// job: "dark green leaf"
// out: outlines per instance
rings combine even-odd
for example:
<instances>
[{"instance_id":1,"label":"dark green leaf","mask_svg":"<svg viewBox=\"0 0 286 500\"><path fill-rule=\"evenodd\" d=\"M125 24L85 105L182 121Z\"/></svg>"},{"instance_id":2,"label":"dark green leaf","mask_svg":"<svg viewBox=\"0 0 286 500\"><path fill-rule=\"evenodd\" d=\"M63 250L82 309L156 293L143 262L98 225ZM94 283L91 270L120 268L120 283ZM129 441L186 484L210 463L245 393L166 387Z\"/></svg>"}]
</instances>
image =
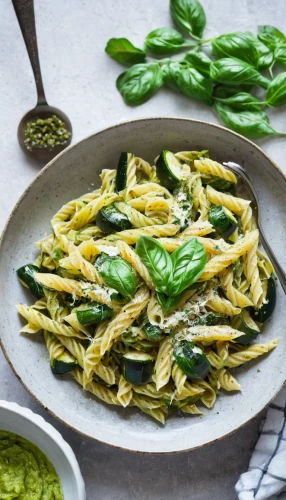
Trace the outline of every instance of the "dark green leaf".
<instances>
[{"instance_id":1,"label":"dark green leaf","mask_svg":"<svg viewBox=\"0 0 286 500\"><path fill-rule=\"evenodd\" d=\"M138 282L137 276L132 266L124 259L120 257L111 257L104 260L99 268L99 272L107 286L108 286L116 290L125 297L132 298L137 288Z\"/></svg>"},{"instance_id":2,"label":"dark green leaf","mask_svg":"<svg viewBox=\"0 0 286 500\"><path fill-rule=\"evenodd\" d=\"M276 107L286 104L286 72L285 72L278 74L271 82L267 90L266 97L266 101L268 105Z\"/></svg>"},{"instance_id":3,"label":"dark green leaf","mask_svg":"<svg viewBox=\"0 0 286 500\"><path fill-rule=\"evenodd\" d=\"M153 53L161 55L166 55L174 53L186 46L192 45L196 45L196 42L186 42L184 38L177 30L169 28L159 28L154 30L148 34L145 40L145 49Z\"/></svg>"},{"instance_id":4,"label":"dark green leaf","mask_svg":"<svg viewBox=\"0 0 286 500\"><path fill-rule=\"evenodd\" d=\"M174 297L170 297L164 293L156 292L157 297L158 301L165 315L179 303L181 299L183 294L178 295Z\"/></svg>"},{"instance_id":5,"label":"dark green leaf","mask_svg":"<svg viewBox=\"0 0 286 500\"><path fill-rule=\"evenodd\" d=\"M245 86L235 86L219 85L214 88L213 95L213 97L217 97L218 98L223 99L234 96L238 93L243 92L248 92L249 89Z\"/></svg>"},{"instance_id":6,"label":"dark green leaf","mask_svg":"<svg viewBox=\"0 0 286 500\"><path fill-rule=\"evenodd\" d=\"M197 70L202 74L207 77L209 77L210 71L210 66L212 62L212 60L203 52L202 52L191 51L186 54L184 58L191 66Z\"/></svg>"},{"instance_id":7,"label":"dark green leaf","mask_svg":"<svg viewBox=\"0 0 286 500\"><path fill-rule=\"evenodd\" d=\"M234 32L236 33L225 34L215 38L212 41L212 54L219 58L233 57L244 61L256 67L259 57L257 49L254 44L251 36L246 32Z\"/></svg>"},{"instance_id":8,"label":"dark green leaf","mask_svg":"<svg viewBox=\"0 0 286 500\"><path fill-rule=\"evenodd\" d=\"M278 46L286 43L286 37L281 31L274 27L269 25L265 25L263 26L259 26L258 29L258 39L262 42L268 47L272 50L273 50Z\"/></svg>"},{"instance_id":9,"label":"dark green leaf","mask_svg":"<svg viewBox=\"0 0 286 500\"><path fill-rule=\"evenodd\" d=\"M171 0L170 3L171 14L175 22L182 30L187 32L192 35L201 38L206 24L206 18L204 10L202 6L198 0Z\"/></svg>"},{"instance_id":10,"label":"dark green leaf","mask_svg":"<svg viewBox=\"0 0 286 500\"><path fill-rule=\"evenodd\" d=\"M254 43L258 52L259 57L257 65L258 70L264 70L269 68L273 62L274 57L273 53L274 52L270 49L260 41L256 39L255 38Z\"/></svg>"},{"instance_id":11,"label":"dark green leaf","mask_svg":"<svg viewBox=\"0 0 286 500\"><path fill-rule=\"evenodd\" d=\"M146 55L144 51L135 47L128 39L124 38L111 38L107 43L105 50L108 54L112 58L121 63L131 65L140 63L144 62Z\"/></svg>"},{"instance_id":12,"label":"dark green leaf","mask_svg":"<svg viewBox=\"0 0 286 500\"><path fill-rule=\"evenodd\" d=\"M157 64L139 64L130 68L119 76L116 83L117 88L120 92L127 104L132 105L137 105L142 104L148 100L162 85L162 72L160 66Z\"/></svg>"},{"instance_id":13,"label":"dark green leaf","mask_svg":"<svg viewBox=\"0 0 286 500\"><path fill-rule=\"evenodd\" d=\"M176 296L192 285L201 275L206 264L207 256L204 246L195 238L192 238L182 245L171 254L171 258L173 266L173 273L171 282L169 282L168 291L168 296Z\"/></svg>"},{"instance_id":14,"label":"dark green leaf","mask_svg":"<svg viewBox=\"0 0 286 500\"><path fill-rule=\"evenodd\" d=\"M176 61L169 63L165 63L163 67L164 83L165 85L178 91L194 99L202 101L208 104L211 104L212 83L195 69L191 67L187 61Z\"/></svg>"},{"instance_id":15,"label":"dark green leaf","mask_svg":"<svg viewBox=\"0 0 286 500\"><path fill-rule=\"evenodd\" d=\"M163 293L167 293L167 288L172 276L172 263L171 258L168 253L160 243L154 238L146 236L140 236L136 245L136 251L144 265L146 266L150 274L152 280L156 287L156 290Z\"/></svg>"},{"instance_id":16,"label":"dark green leaf","mask_svg":"<svg viewBox=\"0 0 286 500\"><path fill-rule=\"evenodd\" d=\"M264 137L268 135L274 135L279 134L269 124L269 119L264 111L235 111L228 106L224 105L220 103L215 103L215 109L221 119L226 126L232 129L238 133L246 136L252 138L259 138Z\"/></svg>"},{"instance_id":17,"label":"dark green leaf","mask_svg":"<svg viewBox=\"0 0 286 500\"><path fill-rule=\"evenodd\" d=\"M240 92L232 96L223 99L219 99L217 98L215 99L222 102L222 103L232 107L232 108L244 111L249 110L256 110L260 111L261 109L261 101L259 100L254 96L248 93L244 92Z\"/></svg>"},{"instance_id":18,"label":"dark green leaf","mask_svg":"<svg viewBox=\"0 0 286 500\"><path fill-rule=\"evenodd\" d=\"M213 80L222 83L233 85L247 84L254 85L258 85L266 89L270 81L265 78L256 70L252 66L245 62L241 60L232 58L223 58L211 64L210 75Z\"/></svg>"},{"instance_id":19,"label":"dark green leaf","mask_svg":"<svg viewBox=\"0 0 286 500\"><path fill-rule=\"evenodd\" d=\"M284 45L282 45L276 48L274 54L274 59L282 66L286 67L286 44Z\"/></svg>"}]
</instances>

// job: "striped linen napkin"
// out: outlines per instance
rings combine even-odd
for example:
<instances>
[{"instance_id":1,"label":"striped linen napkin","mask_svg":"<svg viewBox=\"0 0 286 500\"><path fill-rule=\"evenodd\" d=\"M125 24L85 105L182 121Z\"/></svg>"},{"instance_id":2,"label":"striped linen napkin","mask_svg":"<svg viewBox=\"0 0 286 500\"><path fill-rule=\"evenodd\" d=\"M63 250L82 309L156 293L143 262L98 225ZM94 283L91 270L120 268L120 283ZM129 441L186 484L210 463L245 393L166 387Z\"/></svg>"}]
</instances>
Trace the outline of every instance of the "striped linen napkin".
<instances>
[{"instance_id":1,"label":"striped linen napkin","mask_svg":"<svg viewBox=\"0 0 286 500\"><path fill-rule=\"evenodd\" d=\"M284 387L274 401L269 407L265 421L262 428L261 434L254 450L247 472L241 475L235 487L239 500L286 500L286 387Z\"/></svg>"}]
</instances>

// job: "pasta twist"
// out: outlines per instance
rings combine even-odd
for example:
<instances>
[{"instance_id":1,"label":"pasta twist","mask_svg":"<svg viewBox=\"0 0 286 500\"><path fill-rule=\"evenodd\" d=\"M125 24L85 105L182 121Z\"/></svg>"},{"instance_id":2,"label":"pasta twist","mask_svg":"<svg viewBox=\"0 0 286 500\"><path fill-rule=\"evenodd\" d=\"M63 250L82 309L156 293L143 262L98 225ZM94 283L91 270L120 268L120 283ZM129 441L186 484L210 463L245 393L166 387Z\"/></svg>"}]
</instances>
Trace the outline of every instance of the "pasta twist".
<instances>
[{"instance_id":1,"label":"pasta twist","mask_svg":"<svg viewBox=\"0 0 286 500\"><path fill-rule=\"evenodd\" d=\"M117 397L121 405L124 407L128 406L132 398L132 385L127 382L121 374L120 380L119 378Z\"/></svg>"},{"instance_id":2,"label":"pasta twist","mask_svg":"<svg viewBox=\"0 0 286 500\"><path fill-rule=\"evenodd\" d=\"M140 229L133 229L121 231L120 233L116 233L107 237L106 239L111 241L122 240L130 245L134 245L137 241L141 235L157 237L170 236L174 235L179 231L179 226L174 224L164 224L162 225L156 225L152 226L144 227Z\"/></svg>"},{"instance_id":3,"label":"pasta twist","mask_svg":"<svg viewBox=\"0 0 286 500\"><path fill-rule=\"evenodd\" d=\"M154 371L155 373L156 387L157 391L168 383L171 375L172 363L173 347L172 340L167 337L161 343L159 349Z\"/></svg>"},{"instance_id":4,"label":"pasta twist","mask_svg":"<svg viewBox=\"0 0 286 500\"><path fill-rule=\"evenodd\" d=\"M203 158L199 160L194 160L194 165L195 169L201 173L214 176L219 177L235 184L237 183L237 179L234 173L227 169L222 165L217 162L212 160L208 158Z\"/></svg>"},{"instance_id":5,"label":"pasta twist","mask_svg":"<svg viewBox=\"0 0 286 500\"><path fill-rule=\"evenodd\" d=\"M156 293L153 293L147 307L147 315L148 319L151 324L158 324L160 325L164 320L164 315L161 307L156 297Z\"/></svg>"},{"instance_id":6,"label":"pasta twist","mask_svg":"<svg viewBox=\"0 0 286 500\"><path fill-rule=\"evenodd\" d=\"M255 344L247 348L229 355L225 362L225 366L231 368L239 366L244 363L260 356L261 355L270 351L276 347L280 339L276 339L264 344Z\"/></svg>"},{"instance_id":7,"label":"pasta twist","mask_svg":"<svg viewBox=\"0 0 286 500\"><path fill-rule=\"evenodd\" d=\"M151 290L154 290L154 285L151 279L149 272L146 267L138 256L132 248L128 244L123 241L118 240L116 244L120 254L123 258L129 262Z\"/></svg>"},{"instance_id":8,"label":"pasta twist","mask_svg":"<svg viewBox=\"0 0 286 500\"><path fill-rule=\"evenodd\" d=\"M222 368L216 372L216 375L220 384L220 387L227 391L239 391L240 389L240 385L228 370Z\"/></svg>"},{"instance_id":9,"label":"pasta twist","mask_svg":"<svg viewBox=\"0 0 286 500\"><path fill-rule=\"evenodd\" d=\"M209 185L208 185L206 189L206 194L207 198L212 204L217 205L222 205L224 206L237 215L241 216L245 209L249 206L250 202L246 200L230 195L217 191Z\"/></svg>"},{"instance_id":10,"label":"pasta twist","mask_svg":"<svg viewBox=\"0 0 286 500\"><path fill-rule=\"evenodd\" d=\"M251 232L246 234L243 238L239 240L233 245L219 255L215 256L207 263L201 276L200 277L200 281L209 280L227 267L234 262L241 256L245 255L252 247L258 236L258 232L259 231L255 230Z\"/></svg>"},{"instance_id":11,"label":"pasta twist","mask_svg":"<svg viewBox=\"0 0 286 500\"><path fill-rule=\"evenodd\" d=\"M253 303L256 307L260 307L262 303L263 299L263 291L262 284L260 278L258 266L258 262L257 251L259 235L258 230L255 230L256 236L251 247L248 251L244 257L244 273L247 279L250 284L250 290L253 301Z\"/></svg>"},{"instance_id":12,"label":"pasta twist","mask_svg":"<svg viewBox=\"0 0 286 500\"><path fill-rule=\"evenodd\" d=\"M207 306L213 310L217 312L222 313L228 316L232 317L240 313L240 308L235 307L231 301L219 296L219 295L213 292L212 292L207 302Z\"/></svg>"},{"instance_id":13,"label":"pasta twist","mask_svg":"<svg viewBox=\"0 0 286 500\"><path fill-rule=\"evenodd\" d=\"M123 213L128 216L128 218L131 223L135 228L139 228L149 226L158 225L156 224L161 224L161 220L155 217L148 217L139 211L132 207L126 203L122 202L119 202L115 204L119 211Z\"/></svg>"},{"instance_id":14,"label":"pasta twist","mask_svg":"<svg viewBox=\"0 0 286 500\"><path fill-rule=\"evenodd\" d=\"M179 393L177 394L181 394L183 390L185 382L186 382L187 378L186 374L183 372L177 364L178 363L174 363L172 367L172 372L171 372L173 380L174 380L177 392Z\"/></svg>"},{"instance_id":15,"label":"pasta twist","mask_svg":"<svg viewBox=\"0 0 286 500\"><path fill-rule=\"evenodd\" d=\"M253 305L252 301L245 295L238 290L233 286L233 269L228 269L222 273L221 277L221 281L226 297L230 300L233 305L242 308L248 307Z\"/></svg>"},{"instance_id":16,"label":"pasta twist","mask_svg":"<svg viewBox=\"0 0 286 500\"><path fill-rule=\"evenodd\" d=\"M93 394L98 398L108 404L115 405L120 405L120 403L115 392L110 389L104 385L94 381L90 382L86 384L84 377L84 372L78 369L74 369L72 374L77 382L87 390Z\"/></svg>"},{"instance_id":17,"label":"pasta twist","mask_svg":"<svg viewBox=\"0 0 286 500\"><path fill-rule=\"evenodd\" d=\"M103 169L100 175L100 176L102 183L101 190L101 194L109 193L113 193L115 190L115 184L116 170L104 169Z\"/></svg>"}]
</instances>

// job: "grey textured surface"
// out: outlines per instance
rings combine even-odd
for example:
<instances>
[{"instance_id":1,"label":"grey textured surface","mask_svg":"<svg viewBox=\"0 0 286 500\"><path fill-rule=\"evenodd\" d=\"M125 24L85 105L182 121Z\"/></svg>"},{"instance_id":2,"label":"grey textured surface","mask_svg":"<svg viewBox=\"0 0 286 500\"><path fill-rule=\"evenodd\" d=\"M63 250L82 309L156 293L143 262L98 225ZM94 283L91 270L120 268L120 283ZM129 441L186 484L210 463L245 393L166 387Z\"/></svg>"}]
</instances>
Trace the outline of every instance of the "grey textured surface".
<instances>
[{"instance_id":1,"label":"grey textured surface","mask_svg":"<svg viewBox=\"0 0 286 500\"><path fill-rule=\"evenodd\" d=\"M156 27L170 24L167 0L155 0L146 2L126 0L120 4L114 0L99 0L95 2L75 0L61 2L42 0L35 3L40 55L47 97L50 104L60 107L68 114L73 124L75 141L99 129L122 120L148 116L183 116L217 122L210 109L182 97L170 95L162 91L141 108L127 108L114 88L115 78L121 71L120 66L105 55L104 46L107 39L112 36L128 36L135 44L142 45L144 35ZM151 457L126 453L86 440L61 425L34 402L16 379L2 354L0 354L0 398L17 402L41 414L58 429L72 446L78 458L86 482L88 500L144 500L177 499L207 500L231 500L236 498L233 487L240 473L246 470L253 446L257 438L260 419L256 419L230 437L200 450L180 455ZM24 157L17 144L16 131L18 123L23 114L35 104L35 90L28 59L11 4L4 0L0 0L1 18L0 22L1 118L0 126L1 160L0 223L2 229L10 211L24 189L38 172L38 165L31 164ZM283 29L286 7L284 0L275 0L275 7L265 0L243 0L239 3L232 0L203 0L208 20L206 36L235 30L256 29L257 24L272 24ZM286 141L282 137L274 140L259 141L261 146L285 172ZM274 126L278 129L285 128L285 113L277 110L272 112Z\"/></svg>"}]
</instances>

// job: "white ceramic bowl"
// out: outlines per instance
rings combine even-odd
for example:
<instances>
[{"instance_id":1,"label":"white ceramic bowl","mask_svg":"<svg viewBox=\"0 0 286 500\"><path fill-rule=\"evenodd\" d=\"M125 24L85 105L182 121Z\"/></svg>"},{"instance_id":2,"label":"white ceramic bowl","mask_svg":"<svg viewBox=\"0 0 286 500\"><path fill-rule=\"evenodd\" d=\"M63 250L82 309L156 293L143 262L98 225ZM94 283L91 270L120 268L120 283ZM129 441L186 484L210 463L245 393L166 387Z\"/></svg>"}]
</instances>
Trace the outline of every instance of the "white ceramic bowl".
<instances>
[{"instance_id":1,"label":"white ceramic bowl","mask_svg":"<svg viewBox=\"0 0 286 500\"><path fill-rule=\"evenodd\" d=\"M286 378L285 296L279 285L275 314L264 330L261 340L266 341L281 336L280 344L273 352L235 370L243 392L234 394L221 393L213 410L205 410L204 418L193 416L183 417L177 414L172 416L163 427L138 410L108 406L86 393L68 376L61 379L54 376L48 366L46 346L39 335L29 338L18 333L23 323L13 305L20 302L30 303L34 300L27 290L19 285L15 271L26 262L32 262L37 254L34 242L49 234L52 215L65 203L100 185L99 174L103 168L116 168L120 151L131 151L151 162L163 148L168 148L175 151L209 149L211 157L219 161L234 161L247 167L255 182L261 204L263 222L266 233L281 264L286 265L285 243L286 239L285 197L286 183L283 175L276 165L254 144L229 130L207 123L184 119L154 118L123 123L99 132L68 148L45 167L23 195L14 210L4 233L0 257L0 275L2 290L0 305L0 322L2 346L7 357L21 381L34 397L63 422L87 436L115 446L135 451L150 452L176 452L191 449L218 439L233 431L257 414L278 392Z\"/></svg>"},{"instance_id":2,"label":"white ceramic bowl","mask_svg":"<svg viewBox=\"0 0 286 500\"><path fill-rule=\"evenodd\" d=\"M28 408L21 407L15 403L12 403L0 400L0 430L6 430L17 434L32 442L41 449L54 465L60 479L65 500L84 500L86 499L84 482L75 456L69 444L64 440L59 432L51 425L44 420L41 416L34 413Z\"/></svg>"}]
</instances>

